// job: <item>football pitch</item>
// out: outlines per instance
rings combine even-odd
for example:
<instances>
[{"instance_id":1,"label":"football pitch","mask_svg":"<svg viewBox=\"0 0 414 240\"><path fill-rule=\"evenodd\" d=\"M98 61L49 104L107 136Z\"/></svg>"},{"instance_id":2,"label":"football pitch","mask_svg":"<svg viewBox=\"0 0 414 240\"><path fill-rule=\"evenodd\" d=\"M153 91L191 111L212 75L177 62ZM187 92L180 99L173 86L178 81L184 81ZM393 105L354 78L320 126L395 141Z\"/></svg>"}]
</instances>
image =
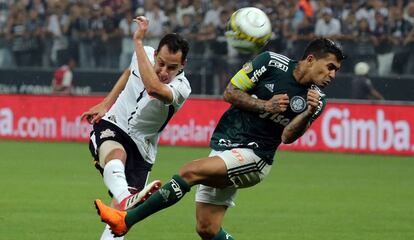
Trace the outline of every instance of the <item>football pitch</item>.
<instances>
[{"instance_id":1,"label":"football pitch","mask_svg":"<svg viewBox=\"0 0 414 240\"><path fill-rule=\"evenodd\" d=\"M229 210L223 226L237 239L272 240L276 239L291 240L381 240L414 239L414 159L410 157L381 156L349 154L281 152L276 155L276 163L267 179L262 183L253 188L241 190L238 195L235 208ZM5 141L0 141L1 158L0 163L1 188L0 207L0 239L58 239L85 240L98 239L104 227L99 219L93 204L94 198L100 198L109 204L109 198L100 176L93 166L86 143L48 143ZM125 239L184 240L193 240L198 238L195 232L194 199L194 188L179 204L150 217L132 228ZM160 147L158 159L151 174L151 180L157 178L165 182L187 161L206 156L209 150L205 148L175 147Z\"/></svg>"}]
</instances>

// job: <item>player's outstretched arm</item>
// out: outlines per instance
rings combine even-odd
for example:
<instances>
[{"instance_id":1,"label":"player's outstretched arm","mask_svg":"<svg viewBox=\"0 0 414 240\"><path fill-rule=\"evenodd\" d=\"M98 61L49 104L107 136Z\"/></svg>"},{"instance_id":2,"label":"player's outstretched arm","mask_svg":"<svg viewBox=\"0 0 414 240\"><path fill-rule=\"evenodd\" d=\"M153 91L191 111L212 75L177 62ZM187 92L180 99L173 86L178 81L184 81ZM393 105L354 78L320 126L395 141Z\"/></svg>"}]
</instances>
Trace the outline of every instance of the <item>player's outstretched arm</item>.
<instances>
[{"instance_id":1,"label":"player's outstretched arm","mask_svg":"<svg viewBox=\"0 0 414 240\"><path fill-rule=\"evenodd\" d=\"M173 94L170 88L165 84L161 82L145 52L144 47L143 41L144 37L149 25L149 21L143 15L138 17L133 20L138 24L138 27L134 34L133 38L136 52L139 70L142 80L148 94L153 97L158 99L166 103L171 103L173 100Z\"/></svg>"},{"instance_id":2,"label":"player's outstretched arm","mask_svg":"<svg viewBox=\"0 0 414 240\"><path fill-rule=\"evenodd\" d=\"M226 88L224 95L224 100L241 109L254 112L265 113L265 112L274 113L284 112L287 108L289 101L287 94L282 94L274 95L271 99L267 100L268 101L252 97L252 96L242 90L237 88L231 81Z\"/></svg>"},{"instance_id":3,"label":"player's outstretched arm","mask_svg":"<svg viewBox=\"0 0 414 240\"><path fill-rule=\"evenodd\" d=\"M304 134L311 124L311 120L313 115L314 115L318 108L320 103L320 96L318 91L314 90L309 90L307 95L307 99L308 109L303 112L295 117L284 129L282 136L282 142L285 144L289 144L295 141Z\"/></svg>"},{"instance_id":4,"label":"player's outstretched arm","mask_svg":"<svg viewBox=\"0 0 414 240\"><path fill-rule=\"evenodd\" d=\"M104 99L103 101L96 105L92 107L87 111L82 114L81 119L82 119L86 118L89 123L92 124L99 121L105 114L111 106L116 100L119 95L125 87L129 77L130 73L130 71L128 67L122 74L112 89Z\"/></svg>"}]
</instances>

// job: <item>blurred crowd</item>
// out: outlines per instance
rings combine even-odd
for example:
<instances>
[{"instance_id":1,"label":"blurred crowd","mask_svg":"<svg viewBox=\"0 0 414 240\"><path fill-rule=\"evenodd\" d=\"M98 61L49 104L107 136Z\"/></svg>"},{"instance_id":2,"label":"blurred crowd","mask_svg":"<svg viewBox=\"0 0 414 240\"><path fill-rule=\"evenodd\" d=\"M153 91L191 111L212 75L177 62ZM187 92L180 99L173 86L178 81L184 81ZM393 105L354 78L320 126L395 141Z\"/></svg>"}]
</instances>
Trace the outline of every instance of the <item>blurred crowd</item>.
<instances>
[{"instance_id":1,"label":"blurred crowd","mask_svg":"<svg viewBox=\"0 0 414 240\"><path fill-rule=\"evenodd\" d=\"M241 56L233 49L227 45L225 38L226 23L233 12L240 7L255 6L265 11L271 19L273 30L273 36L266 48L289 56L296 59L302 58L301 53L310 39L320 36L332 38L342 44L350 59L344 65L343 71L352 71L354 64L363 61L369 64L374 74L385 75L393 73L404 74L414 74L414 0L251 0L229 1L220 0L0 0L0 67L56 67L75 59L78 68L91 69L122 69L128 66L133 52L132 36L136 26L132 19L138 15L145 15L151 22L147 33L146 44L156 47L159 39L165 32L176 32L185 36L192 43L189 58L189 71L211 71L212 69L225 77L227 67L244 60L246 56Z\"/></svg>"}]
</instances>

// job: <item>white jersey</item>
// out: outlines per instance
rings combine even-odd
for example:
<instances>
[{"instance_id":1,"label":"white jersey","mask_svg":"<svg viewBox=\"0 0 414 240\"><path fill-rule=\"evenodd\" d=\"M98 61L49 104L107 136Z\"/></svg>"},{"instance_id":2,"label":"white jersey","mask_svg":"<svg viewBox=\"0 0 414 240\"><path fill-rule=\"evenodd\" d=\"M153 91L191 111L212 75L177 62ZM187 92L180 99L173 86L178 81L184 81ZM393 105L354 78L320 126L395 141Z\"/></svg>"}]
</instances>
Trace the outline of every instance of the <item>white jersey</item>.
<instances>
[{"instance_id":1,"label":"white jersey","mask_svg":"<svg viewBox=\"0 0 414 240\"><path fill-rule=\"evenodd\" d=\"M136 144L143 158L148 162L154 164L159 139L161 132L172 117L174 113L178 111L191 93L190 85L183 72L178 75L167 85L171 90L173 94L173 100L171 104L167 104L149 95L146 91L140 75L136 54L134 53L131 61L130 70L130 75L127 83L124 89L119 96L114 104L102 119L104 119L118 126L130 136ZM147 55L152 64L154 64L154 49L150 47L144 47Z\"/></svg>"}]
</instances>

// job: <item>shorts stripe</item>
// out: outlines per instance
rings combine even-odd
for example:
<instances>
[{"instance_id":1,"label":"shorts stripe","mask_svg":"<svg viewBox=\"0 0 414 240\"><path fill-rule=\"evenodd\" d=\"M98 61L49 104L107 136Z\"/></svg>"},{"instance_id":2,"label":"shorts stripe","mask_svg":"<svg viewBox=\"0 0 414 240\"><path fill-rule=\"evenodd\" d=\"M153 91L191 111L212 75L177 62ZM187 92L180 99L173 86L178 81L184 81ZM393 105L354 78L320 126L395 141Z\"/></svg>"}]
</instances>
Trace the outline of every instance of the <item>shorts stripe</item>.
<instances>
[{"instance_id":1,"label":"shorts stripe","mask_svg":"<svg viewBox=\"0 0 414 240\"><path fill-rule=\"evenodd\" d=\"M257 168L257 164L255 163L249 163L251 164L247 164L242 166L235 167L230 169L228 169L228 173L231 174L231 173L239 171L244 169L253 167Z\"/></svg>"},{"instance_id":2,"label":"shorts stripe","mask_svg":"<svg viewBox=\"0 0 414 240\"><path fill-rule=\"evenodd\" d=\"M260 162L259 160L258 167L259 171L261 171L267 164L265 161L261 160Z\"/></svg>"},{"instance_id":3,"label":"shorts stripe","mask_svg":"<svg viewBox=\"0 0 414 240\"><path fill-rule=\"evenodd\" d=\"M252 167L252 168L240 170L240 171L232 173L233 174L229 174L229 178L230 178L241 175L248 173L255 172L257 172L257 167Z\"/></svg>"},{"instance_id":4,"label":"shorts stripe","mask_svg":"<svg viewBox=\"0 0 414 240\"><path fill-rule=\"evenodd\" d=\"M254 172L259 172L267 165L265 161L264 160L260 160L260 161L256 163L252 163L237 167L233 168L228 170L228 175L230 178L235 176L247 173Z\"/></svg>"}]
</instances>

